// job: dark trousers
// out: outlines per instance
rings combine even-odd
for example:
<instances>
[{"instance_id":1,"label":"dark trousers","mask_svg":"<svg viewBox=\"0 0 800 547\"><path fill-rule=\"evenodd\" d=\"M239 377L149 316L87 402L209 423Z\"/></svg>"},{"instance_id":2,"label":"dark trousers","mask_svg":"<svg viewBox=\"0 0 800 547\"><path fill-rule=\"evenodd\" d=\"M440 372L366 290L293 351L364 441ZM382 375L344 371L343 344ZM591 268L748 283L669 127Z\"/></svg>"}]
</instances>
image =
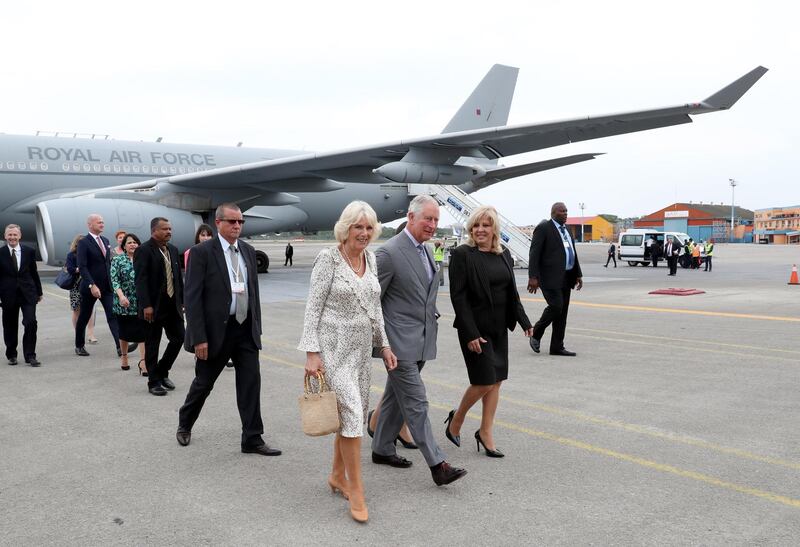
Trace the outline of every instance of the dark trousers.
<instances>
[{"instance_id":1,"label":"dark trousers","mask_svg":"<svg viewBox=\"0 0 800 547\"><path fill-rule=\"evenodd\" d=\"M237 403L242 426L241 446L259 446L265 444L262 438L263 428L260 405L261 378L260 374L259 351L252 338L251 322L250 317L240 326L232 315L227 323L225 338L221 350L207 360L196 360L195 369L195 378L190 387L184 404L179 411L179 429L191 431L202 409L204 402L211 392L218 377L230 359L234 363Z\"/></svg>"},{"instance_id":2,"label":"dark trousers","mask_svg":"<svg viewBox=\"0 0 800 547\"><path fill-rule=\"evenodd\" d=\"M284 266L288 266L286 265L292 266L293 264L293 260L291 256L286 256Z\"/></svg>"},{"instance_id":3,"label":"dark trousers","mask_svg":"<svg viewBox=\"0 0 800 547\"><path fill-rule=\"evenodd\" d=\"M81 291L80 313L76 322L75 333L75 348L85 347L85 330L93 312L95 303L99 300L105 312L107 322L115 342L116 347L119 348L119 338L117 321L112 309L113 297L111 293L102 293L99 299L94 298L90 291Z\"/></svg>"},{"instance_id":4,"label":"dark trousers","mask_svg":"<svg viewBox=\"0 0 800 547\"><path fill-rule=\"evenodd\" d=\"M669 274L671 275L675 275L677 270L678 258L678 256L674 256L670 257L667 257L667 262L669 269Z\"/></svg>"},{"instance_id":5,"label":"dark trousers","mask_svg":"<svg viewBox=\"0 0 800 547\"><path fill-rule=\"evenodd\" d=\"M705 260L705 267L704 271L712 271L712 256L707 256Z\"/></svg>"},{"instance_id":6,"label":"dark trousers","mask_svg":"<svg viewBox=\"0 0 800 547\"><path fill-rule=\"evenodd\" d=\"M605 266L606 267L608 266L609 262L613 260L615 269L617 267L616 258L614 254L609 254Z\"/></svg>"},{"instance_id":7,"label":"dark trousers","mask_svg":"<svg viewBox=\"0 0 800 547\"><path fill-rule=\"evenodd\" d=\"M547 327L552 323L553 328L551 336L550 349L551 352L563 349L568 311L571 292L571 288L566 287L557 289L541 289L542 294L548 304L541 316L534 326L533 337L540 341Z\"/></svg>"},{"instance_id":8,"label":"dark trousers","mask_svg":"<svg viewBox=\"0 0 800 547\"><path fill-rule=\"evenodd\" d=\"M183 320L176 307L174 300L163 295L159 304L159 313L152 323L147 323L145 339L145 363L148 373L148 387L153 387L161 384L161 380L168 377L172 366L180 352L185 336L185 330ZM160 360L158 356L163 331L167 335L168 344Z\"/></svg>"},{"instance_id":9,"label":"dark trousers","mask_svg":"<svg viewBox=\"0 0 800 547\"><path fill-rule=\"evenodd\" d=\"M38 325L35 313L36 303L28 303L22 300L21 294L18 294L15 302L3 302L2 315L3 336L6 349L6 358L17 358L19 314L22 310L22 324L24 329L23 340L23 353L25 360L35 357Z\"/></svg>"}]
</instances>

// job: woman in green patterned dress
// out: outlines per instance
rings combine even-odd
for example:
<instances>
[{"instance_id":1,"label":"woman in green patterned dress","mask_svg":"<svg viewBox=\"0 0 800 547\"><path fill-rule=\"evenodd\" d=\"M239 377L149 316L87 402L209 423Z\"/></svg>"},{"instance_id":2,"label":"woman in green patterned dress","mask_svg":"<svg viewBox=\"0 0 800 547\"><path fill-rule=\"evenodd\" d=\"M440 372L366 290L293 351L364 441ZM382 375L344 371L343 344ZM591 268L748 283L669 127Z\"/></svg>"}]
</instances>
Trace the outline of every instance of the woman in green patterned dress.
<instances>
[{"instance_id":1,"label":"woman in green patterned dress","mask_svg":"<svg viewBox=\"0 0 800 547\"><path fill-rule=\"evenodd\" d=\"M143 366L144 362L144 345L145 331L143 322L138 317L133 256L140 243L139 238L134 234L128 232L123 239L121 245L125 252L114 257L111 262L111 281L113 293L113 310L118 322L121 353L121 370L129 370L128 357L128 343L133 342L139 342L140 360L138 366L141 375L146 376L146 371Z\"/></svg>"}]
</instances>

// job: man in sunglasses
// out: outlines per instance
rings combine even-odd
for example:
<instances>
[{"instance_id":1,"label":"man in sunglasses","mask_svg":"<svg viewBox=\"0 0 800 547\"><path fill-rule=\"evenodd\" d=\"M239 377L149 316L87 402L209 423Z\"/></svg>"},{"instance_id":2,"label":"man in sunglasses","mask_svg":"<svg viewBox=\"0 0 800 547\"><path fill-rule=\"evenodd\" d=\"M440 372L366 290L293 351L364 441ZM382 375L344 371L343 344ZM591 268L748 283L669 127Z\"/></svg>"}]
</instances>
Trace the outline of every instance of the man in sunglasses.
<instances>
[{"instance_id":1,"label":"man in sunglasses","mask_svg":"<svg viewBox=\"0 0 800 547\"><path fill-rule=\"evenodd\" d=\"M241 452L277 457L282 451L267 446L262 437L264 432L260 406L261 379L259 365L261 326L260 303L255 251L251 245L239 240L244 222L242 212L236 204L224 203L217 208L215 218L218 236L193 247L186 275L185 286L186 332L185 349L196 355L195 376L179 415L179 424L176 437L179 444L184 447L190 443L192 428L216 380L230 359L235 370L237 402L242 423Z\"/></svg>"}]
</instances>

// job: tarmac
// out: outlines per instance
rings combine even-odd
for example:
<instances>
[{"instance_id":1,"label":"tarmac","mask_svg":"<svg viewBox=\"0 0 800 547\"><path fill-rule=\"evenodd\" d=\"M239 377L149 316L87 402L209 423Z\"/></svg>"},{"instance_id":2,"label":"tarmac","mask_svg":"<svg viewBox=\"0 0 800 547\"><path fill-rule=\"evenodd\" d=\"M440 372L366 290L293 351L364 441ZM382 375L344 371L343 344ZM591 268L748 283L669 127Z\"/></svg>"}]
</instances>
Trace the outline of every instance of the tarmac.
<instances>
[{"instance_id":1,"label":"tarmac","mask_svg":"<svg viewBox=\"0 0 800 547\"><path fill-rule=\"evenodd\" d=\"M165 397L152 397L134 369L122 371L101 312L90 357L74 356L68 294L45 277L45 300L38 306L40 367L0 365L0 545L466 545L797 545L800 534L800 336L800 286L787 285L792 264L800 262L798 246L716 245L713 272L679 269L677 277L666 277L667 267L605 267L606 245L577 245L586 284L573 294L565 344L577 358L548 356L549 329L536 355L519 329L510 335L510 377L503 385L495 428L496 444L507 456L496 460L476 451L472 432L479 427L480 407L476 406L464 424L461 449L445 439L443 420L467 387L467 377L458 345L447 285L440 289L438 357L424 368L432 426L451 463L469 470L465 479L437 488L419 451L397 448L414 466L405 470L371 464L369 443L362 447L363 475L371 520L362 526L349 518L347 502L327 489L333 437L306 437L300 429L297 399L302 390L304 355L297 350L313 258L326 243L295 242L294 267L283 267L283 243L258 243L271 257L270 273L259 276L263 316L262 406L268 444L283 449L283 456L270 458L240 453L233 369L225 369L204 408L187 448L176 443L177 414L193 377L193 356L182 351L170 375L178 389ZM518 269L517 280L528 316L535 322L545 305L540 296L526 293L527 272ZM379 397L386 377L381 362L373 362L371 407ZM706 293L692 296L649 295L650 290L669 287L696 288Z\"/></svg>"}]
</instances>

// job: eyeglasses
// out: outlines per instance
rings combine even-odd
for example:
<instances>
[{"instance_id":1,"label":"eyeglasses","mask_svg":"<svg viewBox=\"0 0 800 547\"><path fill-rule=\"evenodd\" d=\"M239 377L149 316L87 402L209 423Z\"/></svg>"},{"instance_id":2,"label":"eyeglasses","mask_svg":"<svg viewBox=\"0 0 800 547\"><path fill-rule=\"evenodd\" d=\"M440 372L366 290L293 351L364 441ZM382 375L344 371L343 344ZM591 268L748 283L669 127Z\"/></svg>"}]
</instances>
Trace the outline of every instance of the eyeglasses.
<instances>
[{"instance_id":1,"label":"eyeglasses","mask_svg":"<svg viewBox=\"0 0 800 547\"><path fill-rule=\"evenodd\" d=\"M228 222L230 224L237 224L242 225L246 224L244 219L233 219L221 218L223 219L218 219L220 220Z\"/></svg>"}]
</instances>

